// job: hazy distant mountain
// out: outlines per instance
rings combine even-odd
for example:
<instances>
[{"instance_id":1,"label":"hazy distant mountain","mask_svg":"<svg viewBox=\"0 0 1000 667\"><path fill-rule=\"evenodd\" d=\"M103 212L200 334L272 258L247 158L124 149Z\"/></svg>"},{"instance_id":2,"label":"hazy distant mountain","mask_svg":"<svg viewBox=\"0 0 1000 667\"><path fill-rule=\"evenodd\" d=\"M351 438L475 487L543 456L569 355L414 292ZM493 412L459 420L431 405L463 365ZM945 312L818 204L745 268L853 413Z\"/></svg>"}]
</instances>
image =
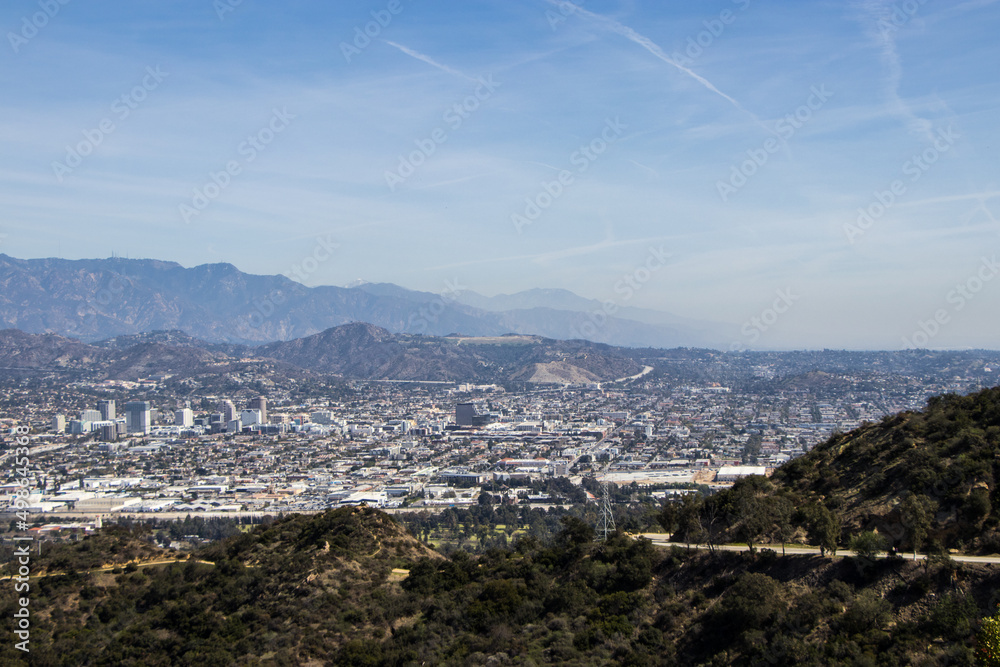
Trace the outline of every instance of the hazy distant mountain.
<instances>
[{"instance_id":1,"label":"hazy distant mountain","mask_svg":"<svg viewBox=\"0 0 1000 667\"><path fill-rule=\"evenodd\" d=\"M606 307L600 300L587 299L565 289L554 289L536 288L512 294L500 294L493 297L487 297L471 291L462 291L457 298L458 302L491 312L514 311L539 308L589 313L604 312ZM720 342L731 338L733 326L721 323L683 318L666 312L615 304L613 312L617 320L627 322L634 321L648 324L675 328L679 336L699 334L707 340L718 338Z\"/></svg>"},{"instance_id":2,"label":"hazy distant mountain","mask_svg":"<svg viewBox=\"0 0 1000 667\"><path fill-rule=\"evenodd\" d=\"M373 294L410 300L427 305L427 312L413 323L418 327L423 320L430 320L435 311L444 307L467 314L496 313L501 329L514 333L531 334L560 339L579 338L616 345L640 347L675 347L680 346L725 349L738 336L734 326L721 323L688 319L660 311L616 305L609 307L597 300L584 298L564 289L532 289L508 295L504 294L488 297L469 290L438 294L408 290L392 284L378 283L365 283L356 288ZM458 331L444 326L431 333ZM492 335L497 332L484 331L479 335ZM609 310L615 314L612 318L606 314Z\"/></svg>"},{"instance_id":3,"label":"hazy distant mountain","mask_svg":"<svg viewBox=\"0 0 1000 667\"><path fill-rule=\"evenodd\" d=\"M487 297L471 291L463 291L458 296L458 301L480 309L494 312L544 307L559 310L586 311L601 306L599 302L586 299L564 289L554 289L537 288L510 294L501 294L491 297Z\"/></svg>"},{"instance_id":4,"label":"hazy distant mountain","mask_svg":"<svg viewBox=\"0 0 1000 667\"><path fill-rule=\"evenodd\" d=\"M666 314L623 308L617 318L596 317L589 313L600 309L600 303L580 298L564 290L534 290L515 295L487 298L462 290L441 295L408 290L391 284L365 283L349 288L326 286L308 288L283 276L263 276L244 273L229 264L210 264L187 268L172 262L115 258L86 260L41 259L21 260L0 254L0 326L36 333L53 333L94 341L158 331L178 330L209 342L257 344L299 338L352 322L367 322L397 333L444 335L451 333L479 336L521 333L560 339L580 338L617 345L661 347L723 347L727 338L719 325L689 322ZM635 313L635 319L625 319L622 313Z\"/></svg>"}]
</instances>

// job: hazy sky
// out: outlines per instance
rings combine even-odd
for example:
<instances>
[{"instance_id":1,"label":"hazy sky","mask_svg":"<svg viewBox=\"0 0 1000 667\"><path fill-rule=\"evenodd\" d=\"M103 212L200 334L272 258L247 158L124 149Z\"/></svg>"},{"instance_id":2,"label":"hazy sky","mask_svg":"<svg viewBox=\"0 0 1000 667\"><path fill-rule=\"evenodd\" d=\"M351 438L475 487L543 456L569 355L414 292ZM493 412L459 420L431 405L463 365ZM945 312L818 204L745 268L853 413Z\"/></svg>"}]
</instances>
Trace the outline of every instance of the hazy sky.
<instances>
[{"instance_id":1,"label":"hazy sky","mask_svg":"<svg viewBox=\"0 0 1000 667\"><path fill-rule=\"evenodd\" d=\"M593 298L741 325L747 347L1000 348L1000 85L1000 3L995 0L867 2L738 1L557 3L540 0L323 2L10 0L0 5L0 105L0 251L16 257L156 257L189 266L225 260L250 273L289 274L296 268L307 284L346 284L359 278L441 293L450 281L485 294L558 286Z\"/></svg>"}]
</instances>

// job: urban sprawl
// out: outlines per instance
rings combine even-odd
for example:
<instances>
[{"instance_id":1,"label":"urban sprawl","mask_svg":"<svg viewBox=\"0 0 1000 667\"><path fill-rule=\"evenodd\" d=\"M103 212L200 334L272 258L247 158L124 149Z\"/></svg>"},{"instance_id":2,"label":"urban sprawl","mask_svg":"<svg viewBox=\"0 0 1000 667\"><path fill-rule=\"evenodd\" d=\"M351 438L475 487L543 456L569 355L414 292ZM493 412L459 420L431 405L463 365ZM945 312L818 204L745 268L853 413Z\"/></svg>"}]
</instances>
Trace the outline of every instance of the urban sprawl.
<instances>
[{"instance_id":1,"label":"urban sprawl","mask_svg":"<svg viewBox=\"0 0 1000 667\"><path fill-rule=\"evenodd\" d=\"M0 506L11 512L24 470L15 470L12 444L15 427L30 425L28 510L55 530L62 524L124 515L180 518L191 514L237 516L317 511L348 504L366 504L383 508L442 508L479 502L484 491L497 502L562 503L566 498L538 491L538 481L561 476L578 485L588 476L615 485L634 485L659 498L704 486L718 488L748 474L765 474L837 433L906 409L921 409L930 394L969 391L981 385L981 379L957 377L942 382L885 380L882 384L848 376L837 377L836 389L793 386L764 393L737 391L715 382L674 385L643 373L622 383L531 386L509 391L499 386L446 383L346 382L339 398L292 400L292 388L269 382L268 395L246 396L247 377L235 396L163 397L160 377L139 382L111 381L69 384L54 395L32 389L6 389L7 405L21 405L20 414L4 415L4 477L0 482ZM97 398L101 396L156 396L156 400ZM770 369L762 367L754 371L765 378Z\"/></svg>"}]
</instances>

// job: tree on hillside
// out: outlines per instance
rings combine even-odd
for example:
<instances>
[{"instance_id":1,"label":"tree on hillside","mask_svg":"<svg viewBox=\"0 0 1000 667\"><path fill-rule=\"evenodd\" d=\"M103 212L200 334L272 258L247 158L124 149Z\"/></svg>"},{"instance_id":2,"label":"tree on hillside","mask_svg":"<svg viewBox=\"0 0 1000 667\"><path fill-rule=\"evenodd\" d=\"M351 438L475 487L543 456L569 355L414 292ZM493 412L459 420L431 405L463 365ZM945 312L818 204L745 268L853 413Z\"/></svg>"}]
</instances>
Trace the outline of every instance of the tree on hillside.
<instances>
[{"instance_id":1,"label":"tree on hillside","mask_svg":"<svg viewBox=\"0 0 1000 667\"><path fill-rule=\"evenodd\" d=\"M664 503L660 511L657 515L657 521L666 533L672 537L677 530L679 510L679 502L668 499Z\"/></svg>"},{"instance_id":2,"label":"tree on hillside","mask_svg":"<svg viewBox=\"0 0 1000 667\"><path fill-rule=\"evenodd\" d=\"M737 520L737 533L743 541L746 541L751 553L755 553L755 544L772 525L772 502L766 493L773 487L767 478L760 476L751 476L740 479L730 490L732 509Z\"/></svg>"},{"instance_id":3,"label":"tree on hillside","mask_svg":"<svg viewBox=\"0 0 1000 667\"><path fill-rule=\"evenodd\" d=\"M690 549L691 544L702 541L705 537L705 533L701 519L703 504L702 498L697 494L684 494L679 500L667 501L657 518L660 524L667 532L671 533L671 541L681 540L687 543Z\"/></svg>"},{"instance_id":4,"label":"tree on hillside","mask_svg":"<svg viewBox=\"0 0 1000 667\"><path fill-rule=\"evenodd\" d=\"M579 547L593 541L595 535L593 527L589 524L581 519L574 516L565 516L560 519L562 528L557 535L557 542L561 545L568 548L574 548Z\"/></svg>"},{"instance_id":5,"label":"tree on hillside","mask_svg":"<svg viewBox=\"0 0 1000 667\"><path fill-rule=\"evenodd\" d=\"M751 553L755 553L755 544L771 525L770 506L769 499L753 495L748 495L739 499L737 506L739 521L737 533L747 544Z\"/></svg>"},{"instance_id":6,"label":"tree on hillside","mask_svg":"<svg viewBox=\"0 0 1000 667\"><path fill-rule=\"evenodd\" d=\"M772 516L778 537L781 541L782 545L782 555L785 556L785 545L794 535L796 528L792 520L795 510L795 506L791 499L785 496L777 496L772 498Z\"/></svg>"},{"instance_id":7,"label":"tree on hillside","mask_svg":"<svg viewBox=\"0 0 1000 667\"><path fill-rule=\"evenodd\" d=\"M808 531L810 542L820 547L822 556L828 552L832 555L836 555L841 526L840 517L823 505L816 504L807 509L808 523Z\"/></svg>"},{"instance_id":8,"label":"tree on hillside","mask_svg":"<svg viewBox=\"0 0 1000 667\"><path fill-rule=\"evenodd\" d=\"M884 537L872 531L865 531L851 538L849 547L858 557L868 562L874 562L878 557L879 553L887 549L887 544Z\"/></svg>"},{"instance_id":9,"label":"tree on hillside","mask_svg":"<svg viewBox=\"0 0 1000 667\"><path fill-rule=\"evenodd\" d=\"M704 533L704 538L710 550L714 552L715 546L725 531L728 524L728 516L727 507L720 494L715 494L704 499L700 518Z\"/></svg>"},{"instance_id":10,"label":"tree on hillside","mask_svg":"<svg viewBox=\"0 0 1000 667\"><path fill-rule=\"evenodd\" d=\"M926 496L910 492L903 500L900 507L903 523L909 534L915 561L918 551L926 539L931 527L931 521L937 508L937 503Z\"/></svg>"},{"instance_id":11,"label":"tree on hillside","mask_svg":"<svg viewBox=\"0 0 1000 667\"><path fill-rule=\"evenodd\" d=\"M1000 607L994 615L983 620L977 638L977 647L976 654L979 664L983 667L1000 667Z\"/></svg>"}]
</instances>

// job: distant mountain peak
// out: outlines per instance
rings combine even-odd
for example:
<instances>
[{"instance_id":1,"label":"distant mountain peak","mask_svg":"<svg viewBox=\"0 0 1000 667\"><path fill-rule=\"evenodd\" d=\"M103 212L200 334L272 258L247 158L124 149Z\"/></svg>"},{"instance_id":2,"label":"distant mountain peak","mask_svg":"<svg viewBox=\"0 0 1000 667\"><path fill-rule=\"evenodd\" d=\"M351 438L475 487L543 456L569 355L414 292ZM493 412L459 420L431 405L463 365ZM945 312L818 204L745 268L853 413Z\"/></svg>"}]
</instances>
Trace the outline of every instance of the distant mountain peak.
<instances>
[{"instance_id":1,"label":"distant mountain peak","mask_svg":"<svg viewBox=\"0 0 1000 667\"><path fill-rule=\"evenodd\" d=\"M468 336L496 336L508 333L542 336L561 340L583 338L612 345L664 348L682 346L723 348L731 336L711 323L686 321L662 312L623 307L614 315L593 319L603 304L558 288L537 288L509 295L484 297L470 290L447 291L445 283L439 293L410 290L390 283L372 283L360 278L345 287L325 286L308 287L281 275L255 275L242 272L233 264L222 262L186 268L174 262L146 259L16 259L0 254L0 328L11 327L34 333L53 332L91 342L152 332L182 331L203 342L233 344L262 344L305 337L351 322L368 322L394 333L440 336L453 332ZM160 333L149 340L171 344L182 343L179 335ZM121 346L141 342L136 339L117 342Z\"/></svg>"}]
</instances>

